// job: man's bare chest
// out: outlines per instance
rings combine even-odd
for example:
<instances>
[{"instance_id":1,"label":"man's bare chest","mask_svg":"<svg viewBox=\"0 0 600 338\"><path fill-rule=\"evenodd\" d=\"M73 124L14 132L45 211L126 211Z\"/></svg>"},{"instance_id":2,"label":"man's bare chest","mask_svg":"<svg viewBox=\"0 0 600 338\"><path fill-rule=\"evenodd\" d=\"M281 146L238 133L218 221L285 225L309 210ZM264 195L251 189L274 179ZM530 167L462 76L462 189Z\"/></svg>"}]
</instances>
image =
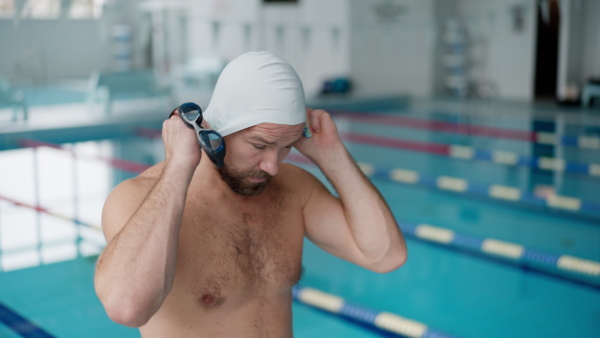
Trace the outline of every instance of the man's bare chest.
<instances>
[{"instance_id":1,"label":"man's bare chest","mask_svg":"<svg viewBox=\"0 0 600 338\"><path fill-rule=\"evenodd\" d=\"M300 279L303 232L303 220L301 210L288 203L282 201L258 205L231 205L217 206L190 201L183 215L178 254L176 285L190 292L196 304L207 310L217 308L226 303L241 302L257 295L285 292Z\"/></svg>"}]
</instances>

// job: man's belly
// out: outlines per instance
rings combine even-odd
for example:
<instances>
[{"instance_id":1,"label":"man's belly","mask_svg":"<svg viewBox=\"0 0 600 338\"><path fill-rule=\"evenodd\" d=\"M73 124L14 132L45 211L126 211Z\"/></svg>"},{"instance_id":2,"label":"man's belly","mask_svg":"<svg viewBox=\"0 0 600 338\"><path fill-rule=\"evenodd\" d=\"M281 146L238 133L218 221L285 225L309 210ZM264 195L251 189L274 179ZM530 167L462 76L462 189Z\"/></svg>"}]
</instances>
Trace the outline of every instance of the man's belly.
<instances>
[{"instance_id":1,"label":"man's belly","mask_svg":"<svg viewBox=\"0 0 600 338\"><path fill-rule=\"evenodd\" d=\"M291 306L292 298L291 293L289 289L286 293L244 295L239 299L230 297L228 302L217 309L207 311L190 302L187 297L182 298L176 293L170 295L161 308L146 325L140 328L141 335L146 338L159 337L292 337L292 325Z\"/></svg>"}]
</instances>

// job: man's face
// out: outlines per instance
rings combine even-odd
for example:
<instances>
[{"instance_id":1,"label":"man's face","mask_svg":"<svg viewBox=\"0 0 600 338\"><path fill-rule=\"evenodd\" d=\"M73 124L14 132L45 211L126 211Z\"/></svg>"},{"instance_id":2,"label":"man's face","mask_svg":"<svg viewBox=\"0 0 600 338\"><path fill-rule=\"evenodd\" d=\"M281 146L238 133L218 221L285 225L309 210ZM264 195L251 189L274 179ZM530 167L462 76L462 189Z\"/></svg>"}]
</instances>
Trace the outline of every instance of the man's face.
<instances>
[{"instance_id":1,"label":"man's face","mask_svg":"<svg viewBox=\"0 0 600 338\"><path fill-rule=\"evenodd\" d=\"M267 186L271 178L277 174L280 164L290 151L292 146L302 135L304 124L286 125L267 123L262 123L225 137L227 152L225 159L225 166L217 170L221 177L235 193L245 196L254 196L260 194Z\"/></svg>"}]
</instances>

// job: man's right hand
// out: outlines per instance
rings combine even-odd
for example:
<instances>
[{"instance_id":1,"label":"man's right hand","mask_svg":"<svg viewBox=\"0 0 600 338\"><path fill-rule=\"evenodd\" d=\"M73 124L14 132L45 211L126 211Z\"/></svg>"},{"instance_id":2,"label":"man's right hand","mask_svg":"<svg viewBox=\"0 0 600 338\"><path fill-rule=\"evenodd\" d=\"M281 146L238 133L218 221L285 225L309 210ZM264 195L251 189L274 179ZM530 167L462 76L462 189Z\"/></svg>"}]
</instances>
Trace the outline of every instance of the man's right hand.
<instances>
[{"instance_id":1,"label":"man's right hand","mask_svg":"<svg viewBox=\"0 0 600 338\"><path fill-rule=\"evenodd\" d=\"M194 130L187 127L175 112L170 118L163 122L162 135L165 149L166 163L173 162L182 165L189 165L191 169L195 169L199 164L201 156L201 149Z\"/></svg>"}]
</instances>

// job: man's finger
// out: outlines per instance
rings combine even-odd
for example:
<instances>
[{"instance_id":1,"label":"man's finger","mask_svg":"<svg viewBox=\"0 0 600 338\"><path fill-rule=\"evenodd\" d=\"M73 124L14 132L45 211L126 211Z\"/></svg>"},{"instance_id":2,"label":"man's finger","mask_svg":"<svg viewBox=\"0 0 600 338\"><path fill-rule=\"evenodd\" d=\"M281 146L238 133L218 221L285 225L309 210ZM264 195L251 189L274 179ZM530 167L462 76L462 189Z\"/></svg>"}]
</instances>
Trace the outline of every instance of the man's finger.
<instances>
[{"instance_id":1,"label":"man's finger","mask_svg":"<svg viewBox=\"0 0 600 338\"><path fill-rule=\"evenodd\" d=\"M311 112L309 115L309 116L311 127L315 132L320 132L321 128L320 114L318 114L318 111L311 111Z\"/></svg>"}]
</instances>

